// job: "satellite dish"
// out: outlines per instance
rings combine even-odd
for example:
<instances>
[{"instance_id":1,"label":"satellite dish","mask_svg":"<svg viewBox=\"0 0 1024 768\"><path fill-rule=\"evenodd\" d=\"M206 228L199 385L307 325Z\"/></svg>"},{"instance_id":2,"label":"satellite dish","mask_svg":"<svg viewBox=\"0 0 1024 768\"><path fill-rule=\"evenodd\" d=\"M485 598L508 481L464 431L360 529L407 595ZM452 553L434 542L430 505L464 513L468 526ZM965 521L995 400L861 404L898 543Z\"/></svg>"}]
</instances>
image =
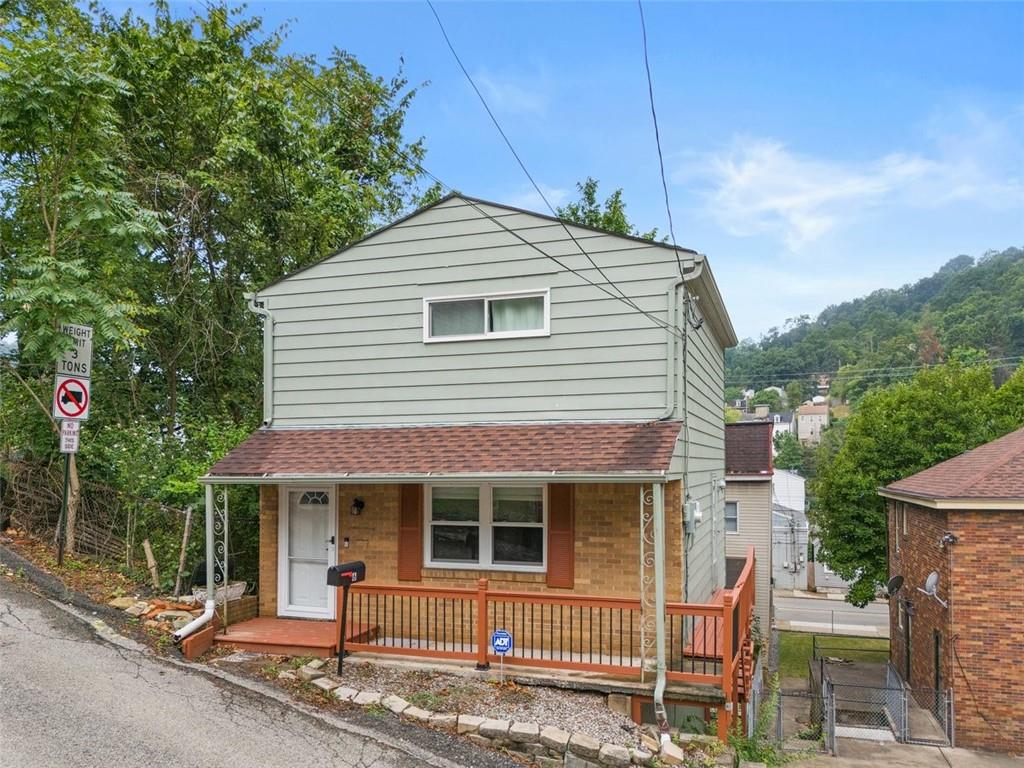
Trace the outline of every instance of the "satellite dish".
<instances>
[{"instance_id":1,"label":"satellite dish","mask_svg":"<svg viewBox=\"0 0 1024 768\"><path fill-rule=\"evenodd\" d=\"M932 597L944 607L947 607L947 603L939 598L937 595L937 590L940 577L938 571L932 571L926 579L925 585L923 589L919 587L917 590L931 597Z\"/></svg>"},{"instance_id":2,"label":"satellite dish","mask_svg":"<svg viewBox=\"0 0 1024 768\"><path fill-rule=\"evenodd\" d=\"M895 575L887 582L887 592L890 597L896 595L902 587L904 583L904 577L900 575Z\"/></svg>"}]
</instances>

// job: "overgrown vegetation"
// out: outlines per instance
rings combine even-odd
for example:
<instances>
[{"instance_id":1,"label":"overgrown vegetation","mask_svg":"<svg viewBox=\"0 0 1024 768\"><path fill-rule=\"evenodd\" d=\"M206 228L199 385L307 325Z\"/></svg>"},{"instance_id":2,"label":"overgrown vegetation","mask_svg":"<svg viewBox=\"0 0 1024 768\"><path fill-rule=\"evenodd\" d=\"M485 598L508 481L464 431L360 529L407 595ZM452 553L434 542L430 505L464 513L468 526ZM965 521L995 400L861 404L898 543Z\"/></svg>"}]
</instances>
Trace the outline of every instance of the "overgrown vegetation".
<instances>
[{"instance_id":1,"label":"overgrown vegetation","mask_svg":"<svg viewBox=\"0 0 1024 768\"><path fill-rule=\"evenodd\" d=\"M166 580L173 576L184 520L175 510L202 501L197 477L260 423L262 339L257 318L245 309L244 294L323 257L418 203L416 162L424 153L422 142L403 140L405 114L416 92L398 70L390 79L373 75L345 50L337 49L326 63L282 51L283 34L221 6L203 14L172 13L167 2L157 1L152 20L54 0L9 4L0 24L0 342L3 355L0 424L2 460L44 469L57 464L57 443L48 405L62 321L95 327L91 417L82 430L82 449L72 469L72 512L92 493L98 509L130 507L128 517L106 516L102 522L130 541L129 527L149 537ZM232 551L251 552L256 532L253 490L232 490ZM201 515L196 515L189 564L201 557ZM255 579L255 558L237 560L240 578ZM60 472L49 472L59 496Z\"/></svg>"},{"instance_id":2,"label":"overgrown vegetation","mask_svg":"<svg viewBox=\"0 0 1024 768\"><path fill-rule=\"evenodd\" d=\"M783 765L794 757L785 753L779 743L775 741L771 732L779 703L780 690L778 673L769 682L766 695L760 705L751 736L735 731L729 735L729 744L734 750L738 761L760 762L770 767Z\"/></svg>"}]
</instances>

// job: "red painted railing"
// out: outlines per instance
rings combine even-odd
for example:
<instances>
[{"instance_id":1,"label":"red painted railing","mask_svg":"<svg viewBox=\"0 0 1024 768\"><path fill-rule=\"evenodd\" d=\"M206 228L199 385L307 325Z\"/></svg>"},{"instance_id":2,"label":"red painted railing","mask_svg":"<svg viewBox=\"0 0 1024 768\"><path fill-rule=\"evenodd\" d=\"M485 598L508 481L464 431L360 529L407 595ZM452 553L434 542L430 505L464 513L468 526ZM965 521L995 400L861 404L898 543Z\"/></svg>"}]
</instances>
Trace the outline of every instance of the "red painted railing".
<instances>
[{"instance_id":1,"label":"red painted railing","mask_svg":"<svg viewBox=\"0 0 1024 768\"><path fill-rule=\"evenodd\" d=\"M492 630L503 627L513 634L515 646L504 658L504 664L638 676L642 668L640 599L543 592L492 591L486 579L480 579L476 588L441 588L430 586L357 584L351 588L347 615L351 625L369 628L345 644L348 650L422 657L474 661L480 666L497 662L499 657L489 651ZM666 609L668 680L712 685L722 688L726 701L736 702L742 681L744 648L750 638L750 623L754 600L754 549L749 550L745 567L733 588L721 591L712 604L668 603Z\"/></svg>"}]
</instances>

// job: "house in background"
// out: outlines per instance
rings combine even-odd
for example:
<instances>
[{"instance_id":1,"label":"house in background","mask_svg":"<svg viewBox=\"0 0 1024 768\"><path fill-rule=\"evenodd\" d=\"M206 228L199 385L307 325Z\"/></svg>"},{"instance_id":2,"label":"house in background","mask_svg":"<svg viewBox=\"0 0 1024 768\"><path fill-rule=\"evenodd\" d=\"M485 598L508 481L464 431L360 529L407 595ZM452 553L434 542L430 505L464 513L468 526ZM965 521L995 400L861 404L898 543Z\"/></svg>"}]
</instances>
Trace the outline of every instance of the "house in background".
<instances>
[{"instance_id":1,"label":"house in background","mask_svg":"<svg viewBox=\"0 0 1024 768\"><path fill-rule=\"evenodd\" d=\"M890 662L923 709L932 709L943 693L951 691L955 744L1024 754L1024 531L1024 428L882 488L879 492L887 499L889 575L902 577L902 584L890 601Z\"/></svg>"},{"instance_id":2,"label":"house in background","mask_svg":"<svg viewBox=\"0 0 1024 768\"><path fill-rule=\"evenodd\" d=\"M259 618L215 638L247 649L278 649L290 642L321 656L334 651L336 599L324 576L330 564L364 560L367 580L351 589L347 650L488 664L497 660L486 640L496 628L507 628L516 638L505 664L619 675L633 681L635 718L658 678L669 681L664 700L716 711L722 734L750 686L750 623L755 587L752 554L734 588L726 588L724 492L725 442L721 411L725 349L737 341L708 263L695 252L590 228L461 195L451 195L256 293L250 306L264 321L265 424L206 474L208 521L227 520L221 489L239 484L259 486ZM607 279L626 292L643 314L603 289ZM700 299L684 311L684 285Z\"/></svg>"},{"instance_id":3,"label":"house in background","mask_svg":"<svg viewBox=\"0 0 1024 768\"><path fill-rule=\"evenodd\" d=\"M815 403L805 403L797 408L795 418L797 436L800 441L807 444L816 445L820 443L822 431L829 426L829 407L827 402Z\"/></svg>"},{"instance_id":4,"label":"house in background","mask_svg":"<svg viewBox=\"0 0 1024 768\"><path fill-rule=\"evenodd\" d=\"M772 423L765 421L734 422L726 425L725 551L727 564L728 583L739 576L746 563L746 554L752 546L756 554L756 611L764 637L769 637L772 620L772 508L773 504L772 489L773 469Z\"/></svg>"}]
</instances>

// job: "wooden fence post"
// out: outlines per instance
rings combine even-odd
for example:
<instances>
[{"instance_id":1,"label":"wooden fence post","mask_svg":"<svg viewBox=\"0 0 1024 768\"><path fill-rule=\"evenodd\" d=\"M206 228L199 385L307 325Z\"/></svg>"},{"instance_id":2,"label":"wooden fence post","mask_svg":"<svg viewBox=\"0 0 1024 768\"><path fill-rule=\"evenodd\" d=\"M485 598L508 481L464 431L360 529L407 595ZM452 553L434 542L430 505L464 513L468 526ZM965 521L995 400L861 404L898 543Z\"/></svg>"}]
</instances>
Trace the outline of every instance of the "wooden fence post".
<instances>
[{"instance_id":1,"label":"wooden fence post","mask_svg":"<svg viewBox=\"0 0 1024 768\"><path fill-rule=\"evenodd\" d=\"M487 601L488 581L485 577L478 580L477 603L477 660L476 669L481 670L489 669L488 655L487 651L489 640L488 636Z\"/></svg>"},{"instance_id":2,"label":"wooden fence post","mask_svg":"<svg viewBox=\"0 0 1024 768\"><path fill-rule=\"evenodd\" d=\"M734 600L733 590L726 590L723 599L723 640L722 687L725 700L725 706L719 712L717 727L719 738L723 743L727 743L730 728L734 698L733 691L734 685L733 662L734 650L733 646Z\"/></svg>"}]
</instances>

